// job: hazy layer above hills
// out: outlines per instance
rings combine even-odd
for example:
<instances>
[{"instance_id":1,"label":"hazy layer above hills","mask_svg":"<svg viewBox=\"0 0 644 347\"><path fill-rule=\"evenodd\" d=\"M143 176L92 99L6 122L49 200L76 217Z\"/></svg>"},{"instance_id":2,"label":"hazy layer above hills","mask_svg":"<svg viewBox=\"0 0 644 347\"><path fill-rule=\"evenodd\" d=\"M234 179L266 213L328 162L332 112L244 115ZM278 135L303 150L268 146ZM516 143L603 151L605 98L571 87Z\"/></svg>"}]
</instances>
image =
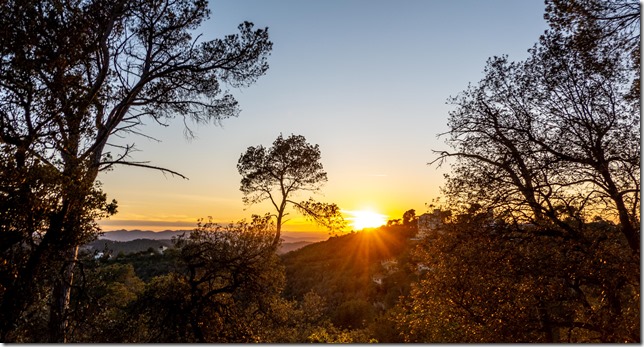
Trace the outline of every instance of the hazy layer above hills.
<instances>
[{"instance_id":1,"label":"hazy layer above hills","mask_svg":"<svg viewBox=\"0 0 644 347\"><path fill-rule=\"evenodd\" d=\"M173 237L178 236L184 233L188 234L193 230L168 230L156 232L147 230L123 230L105 231L98 239L104 239L123 242L139 239L168 240ZM285 243L304 242L317 242L326 240L330 237L327 234L318 232L305 232L283 231L281 237Z\"/></svg>"}]
</instances>

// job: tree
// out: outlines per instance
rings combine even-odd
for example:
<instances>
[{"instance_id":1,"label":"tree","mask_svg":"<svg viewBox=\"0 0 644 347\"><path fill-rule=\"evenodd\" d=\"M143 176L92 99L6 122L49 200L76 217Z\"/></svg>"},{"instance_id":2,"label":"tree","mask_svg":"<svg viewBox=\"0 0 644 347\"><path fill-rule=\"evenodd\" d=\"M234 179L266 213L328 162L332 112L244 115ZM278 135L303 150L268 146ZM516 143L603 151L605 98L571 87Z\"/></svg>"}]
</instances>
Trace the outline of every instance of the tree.
<instances>
[{"instance_id":1,"label":"tree","mask_svg":"<svg viewBox=\"0 0 644 347\"><path fill-rule=\"evenodd\" d=\"M640 266L632 262L630 254L624 252L618 241L619 230L606 222L593 222L586 236L592 240L592 244L555 236L543 237L536 226L527 227L507 224L493 217L485 210L473 206L456 214L433 239L423 241L414 251L416 260L429 269L414 286L409 297L402 299L397 325L407 342L606 342L639 342L639 282L630 274Z\"/></svg>"},{"instance_id":2,"label":"tree","mask_svg":"<svg viewBox=\"0 0 644 347\"><path fill-rule=\"evenodd\" d=\"M630 56L630 66L638 75L633 82L630 97L638 100L640 96L640 28L641 4L635 1L619 0L604 1L592 0L577 1L569 0L547 0L544 17L548 22L552 30L559 32L568 33L572 36L572 48L579 51L590 51L599 45L608 45L610 49L624 52Z\"/></svg>"},{"instance_id":3,"label":"tree","mask_svg":"<svg viewBox=\"0 0 644 347\"><path fill-rule=\"evenodd\" d=\"M252 221L221 226L211 221L203 222L187 237L178 238L177 243L183 270L154 278L136 304L134 321L148 321L148 334L143 342L261 342L262 338L262 325L271 320L273 303L280 300L279 296L284 284L284 276L273 242L271 216L253 216Z\"/></svg>"},{"instance_id":4,"label":"tree","mask_svg":"<svg viewBox=\"0 0 644 347\"><path fill-rule=\"evenodd\" d=\"M302 135L292 135L285 139L280 134L271 148L267 149L261 145L249 147L239 158L237 166L238 171L242 177L240 190L245 194L243 200L245 204L250 205L269 200L276 211L276 231L273 244L279 244L282 224L286 222L283 218L287 215L286 209L289 204L306 217L317 223L325 226L332 230L341 229L344 224L338 205L317 202L311 198L307 201L297 202L291 199L293 195L301 191L317 192L327 180L327 176L320 161L321 155L318 145L310 145Z\"/></svg>"},{"instance_id":5,"label":"tree","mask_svg":"<svg viewBox=\"0 0 644 347\"><path fill-rule=\"evenodd\" d=\"M44 239L51 219L51 213L59 207L60 198L58 194L65 183L62 178L46 166L39 163L30 166L16 167L14 161L9 159L3 162L0 172L0 184L2 191L0 202L0 232L3 248L0 254L0 298L3 310L0 314L9 317L16 315L15 321L1 321L3 341L39 342L47 339L47 328L42 322L49 322L49 314L41 314L45 317L40 323L33 312L39 312L52 304L43 298L51 299L51 284L62 281L66 277L71 278L73 273L66 271L62 272L61 267L70 243L82 244L91 241L100 230L95 220L108 216L116 212L115 202L108 203L105 194L100 191L100 184L96 183L84 200L83 214L80 219L84 223L76 235L69 235L72 239ZM41 246L43 242L49 242L50 247ZM28 274L34 277L24 277Z\"/></svg>"},{"instance_id":6,"label":"tree","mask_svg":"<svg viewBox=\"0 0 644 347\"><path fill-rule=\"evenodd\" d=\"M490 59L483 80L452 100L459 108L450 115L451 138L447 141L456 151L442 152L437 161L450 157L458 157L446 189L450 197L483 204L520 222L528 221L542 225L550 224L573 237L579 237L578 228L594 215L615 217L632 251L639 254L639 170L640 152L639 107L634 108L629 98L628 84L634 79L633 72L623 64L624 56L619 54L604 55L601 50L592 52L592 62L587 59L590 53L570 50L570 39L552 32L542 37L541 44L532 49L532 57L523 63L510 63L503 57Z\"/></svg>"},{"instance_id":7,"label":"tree","mask_svg":"<svg viewBox=\"0 0 644 347\"><path fill-rule=\"evenodd\" d=\"M144 282L135 275L133 264L104 263L91 258L76 268L77 273L83 277L83 281L72 290L70 329L69 338L70 342L83 342L110 343L119 342L134 343L140 341L140 336L146 333L145 322L132 319L130 305L137 300L144 290Z\"/></svg>"},{"instance_id":8,"label":"tree","mask_svg":"<svg viewBox=\"0 0 644 347\"><path fill-rule=\"evenodd\" d=\"M239 113L237 102L225 89L226 85L235 87L248 86L268 70L266 60L272 46L266 29L255 30L252 23L245 22L239 26L240 33L209 41L194 38L192 33L209 15L207 2L199 0L159 1L144 0L128 1L91 1L50 0L46 1L8 1L0 11L0 23L4 29L0 35L0 145L3 153L11 158L9 170L34 172L31 168L44 167L54 183L44 196L55 199L55 203L43 202L33 206L47 206L38 223L18 230L15 224L3 228L21 236L13 241L12 249L19 249L33 234L36 239L15 271L13 278L3 290L0 306L0 335L5 342L14 340L12 324L18 320L34 293L30 283L50 282L43 268L52 267L64 275L53 282L49 341L65 342L66 321L65 316L79 245L86 236L96 234L96 226L87 227L97 206L88 206L86 202L98 194L94 185L98 172L119 164L158 169L182 176L174 171L128 160L134 145L118 146L108 142L112 137L140 133L139 128L146 118L167 126L166 120L177 116L200 123L215 122ZM3 186L2 199L24 200L31 191L30 184L19 179ZM28 215L33 211L26 209L21 212Z\"/></svg>"},{"instance_id":9,"label":"tree","mask_svg":"<svg viewBox=\"0 0 644 347\"><path fill-rule=\"evenodd\" d=\"M632 97L633 88L638 88L638 72L633 68L631 47L621 40L627 36L612 31L628 28L597 15L598 11L634 8L635 4L623 2L608 3L552 1L547 14L554 24L530 51L530 57L524 62L508 62L507 57L494 57L488 61L483 79L451 100L458 107L450 113L448 139L452 151L441 152L435 162L456 158L444 189L453 208L462 210L461 216L482 214L493 218L486 222L459 222L442 234L423 257L432 269L414 292L407 312L416 317L428 315L445 325L432 325L428 317L408 322L415 333L423 329L437 333L430 338L473 341L513 340L639 342L640 220L640 125L639 100ZM571 12L598 18L588 26L568 16ZM639 16L614 16L617 21L627 18L639 28ZM525 333L515 330L516 326L526 326ZM568 4L576 9L566 13Z\"/></svg>"},{"instance_id":10,"label":"tree","mask_svg":"<svg viewBox=\"0 0 644 347\"><path fill-rule=\"evenodd\" d=\"M401 224L401 219L390 219L389 221L388 219L386 226L389 227L400 226Z\"/></svg>"},{"instance_id":11,"label":"tree","mask_svg":"<svg viewBox=\"0 0 644 347\"><path fill-rule=\"evenodd\" d=\"M418 217L417 217L414 209L410 209L403 214L402 221L403 226L407 227L408 228L413 228L417 227L417 223Z\"/></svg>"}]
</instances>

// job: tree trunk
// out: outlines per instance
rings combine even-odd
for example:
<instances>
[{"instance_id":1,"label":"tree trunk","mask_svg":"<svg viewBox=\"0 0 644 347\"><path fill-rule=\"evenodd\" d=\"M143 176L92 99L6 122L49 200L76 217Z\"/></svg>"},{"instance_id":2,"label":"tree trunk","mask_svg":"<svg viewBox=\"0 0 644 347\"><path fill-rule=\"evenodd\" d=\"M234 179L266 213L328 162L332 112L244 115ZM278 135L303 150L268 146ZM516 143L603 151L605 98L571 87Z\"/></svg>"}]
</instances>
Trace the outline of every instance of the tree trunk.
<instances>
[{"instance_id":1,"label":"tree trunk","mask_svg":"<svg viewBox=\"0 0 644 347\"><path fill-rule=\"evenodd\" d=\"M41 264L46 257L43 253L46 247L38 247L31 256L25 267L20 270L18 275L10 287L8 287L2 297L2 301L0 305L0 341L4 343L14 342L18 342L18 336L15 335L16 324L22 313L34 297L37 291L37 284L33 282L40 279Z\"/></svg>"},{"instance_id":2,"label":"tree trunk","mask_svg":"<svg viewBox=\"0 0 644 347\"><path fill-rule=\"evenodd\" d=\"M280 205L280 207L278 211L276 225L276 232L275 237L273 241L273 246L276 247L279 245L281 238L281 227L283 223L284 212L286 207L286 193L282 192L282 201Z\"/></svg>"},{"instance_id":3,"label":"tree trunk","mask_svg":"<svg viewBox=\"0 0 644 347\"><path fill-rule=\"evenodd\" d=\"M63 188L63 209L61 213L62 221L59 225L60 229L56 230L57 236L54 251L59 251L63 262L58 277L54 282L51 300L49 330L49 342L56 343L66 343L68 339L68 328L69 324L68 313L74 276L73 275L78 256L78 252L84 228L83 215L87 198L91 193L91 189L98 174L98 168L92 169L83 174L79 166L75 164L75 160L71 159L72 164L67 166L64 175L70 178L69 184Z\"/></svg>"},{"instance_id":4,"label":"tree trunk","mask_svg":"<svg viewBox=\"0 0 644 347\"><path fill-rule=\"evenodd\" d=\"M281 231L282 219L283 217L282 212L280 212L277 217L276 230L275 236L273 242L273 246L277 247L279 244L281 237Z\"/></svg>"},{"instance_id":5,"label":"tree trunk","mask_svg":"<svg viewBox=\"0 0 644 347\"><path fill-rule=\"evenodd\" d=\"M608 194L613 201L618 212L618 216L621 230L634 254L639 258L640 248L640 232L634 227L633 222L630 216L622 195L620 193L608 167L605 160L602 160L600 165L598 165L597 169L600 173L606 185Z\"/></svg>"},{"instance_id":6,"label":"tree trunk","mask_svg":"<svg viewBox=\"0 0 644 347\"><path fill-rule=\"evenodd\" d=\"M556 327L551 323L546 305L539 297L538 299L539 301L537 309L540 321L541 321L541 328L544 335L545 341L547 343L554 343L558 342L558 335L556 332Z\"/></svg>"},{"instance_id":7,"label":"tree trunk","mask_svg":"<svg viewBox=\"0 0 644 347\"><path fill-rule=\"evenodd\" d=\"M65 256L66 262L63 266L63 270L61 276L57 281L53 289L52 304L50 312L50 316L49 329L50 333L49 340L50 343L68 343L68 327L69 323L68 316L68 309L70 304L71 292L73 281L73 274L78 255L79 246L77 245Z\"/></svg>"}]
</instances>

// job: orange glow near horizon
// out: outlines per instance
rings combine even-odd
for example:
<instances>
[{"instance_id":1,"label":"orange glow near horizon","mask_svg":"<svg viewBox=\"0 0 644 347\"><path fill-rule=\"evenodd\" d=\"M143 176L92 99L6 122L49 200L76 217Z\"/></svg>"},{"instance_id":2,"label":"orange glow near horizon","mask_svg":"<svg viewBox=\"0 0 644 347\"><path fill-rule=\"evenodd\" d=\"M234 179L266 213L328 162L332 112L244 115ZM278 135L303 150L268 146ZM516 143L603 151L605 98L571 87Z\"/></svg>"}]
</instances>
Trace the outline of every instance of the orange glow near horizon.
<instances>
[{"instance_id":1,"label":"orange glow near horizon","mask_svg":"<svg viewBox=\"0 0 644 347\"><path fill-rule=\"evenodd\" d=\"M168 210L158 209L148 214L146 210L137 206L134 212L129 212L134 208L130 206L130 211L120 213L112 217L98 221L104 231L124 230L148 230L153 231L176 230L190 230L195 228L199 219L212 215L216 223L225 224L232 223L244 219L248 220L252 214L261 214L266 206L260 206L244 211L239 212L232 208L228 210L220 208L221 215L207 213L208 208L201 208L202 211L195 211L196 208L190 211L179 210L176 206L171 206ZM347 202L350 208L340 210L347 222L347 227L342 232L357 231L364 229L376 228L386 224L387 220L395 216L399 216L410 207L398 208L388 208L382 209L380 205L376 207L373 202L368 204ZM304 217L296 213L290 213L282 230L292 232L317 232L328 236L329 230L308 220ZM193 217L190 212L194 213Z\"/></svg>"},{"instance_id":2,"label":"orange glow near horizon","mask_svg":"<svg viewBox=\"0 0 644 347\"><path fill-rule=\"evenodd\" d=\"M347 214L352 216L345 218L350 221L352 226L354 230L361 230L367 228L374 228L379 227L386 224L387 216L370 210L360 210L356 211L342 211Z\"/></svg>"}]
</instances>

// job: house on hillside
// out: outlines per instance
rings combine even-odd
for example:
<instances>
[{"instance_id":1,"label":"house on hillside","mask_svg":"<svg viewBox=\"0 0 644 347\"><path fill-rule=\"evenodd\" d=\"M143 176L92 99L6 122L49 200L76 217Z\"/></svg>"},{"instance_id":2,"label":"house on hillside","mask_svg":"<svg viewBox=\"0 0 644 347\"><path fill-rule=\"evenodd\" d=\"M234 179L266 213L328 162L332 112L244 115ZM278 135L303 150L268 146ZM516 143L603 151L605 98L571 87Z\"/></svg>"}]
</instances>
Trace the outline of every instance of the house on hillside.
<instances>
[{"instance_id":1,"label":"house on hillside","mask_svg":"<svg viewBox=\"0 0 644 347\"><path fill-rule=\"evenodd\" d=\"M439 232L443 225L442 212L440 209L434 209L433 213L424 213L418 217L418 232L415 238L416 240L423 239L438 231Z\"/></svg>"},{"instance_id":2,"label":"house on hillside","mask_svg":"<svg viewBox=\"0 0 644 347\"><path fill-rule=\"evenodd\" d=\"M381 260L381 265L386 273L389 274L397 270L398 261L394 258L391 258L387 259Z\"/></svg>"},{"instance_id":3,"label":"house on hillside","mask_svg":"<svg viewBox=\"0 0 644 347\"><path fill-rule=\"evenodd\" d=\"M378 273L372 276L372 281L378 285L382 285L383 283L383 279L386 277L382 274Z\"/></svg>"},{"instance_id":4,"label":"house on hillside","mask_svg":"<svg viewBox=\"0 0 644 347\"><path fill-rule=\"evenodd\" d=\"M94 258L95 260L104 259L111 259L112 257L112 252L111 250L106 253L102 251L96 251L94 254Z\"/></svg>"},{"instance_id":5,"label":"house on hillside","mask_svg":"<svg viewBox=\"0 0 644 347\"><path fill-rule=\"evenodd\" d=\"M420 275L428 271L431 271L432 269L432 268L424 264L420 263L418 265L417 263L416 271L415 271L417 275Z\"/></svg>"}]
</instances>

